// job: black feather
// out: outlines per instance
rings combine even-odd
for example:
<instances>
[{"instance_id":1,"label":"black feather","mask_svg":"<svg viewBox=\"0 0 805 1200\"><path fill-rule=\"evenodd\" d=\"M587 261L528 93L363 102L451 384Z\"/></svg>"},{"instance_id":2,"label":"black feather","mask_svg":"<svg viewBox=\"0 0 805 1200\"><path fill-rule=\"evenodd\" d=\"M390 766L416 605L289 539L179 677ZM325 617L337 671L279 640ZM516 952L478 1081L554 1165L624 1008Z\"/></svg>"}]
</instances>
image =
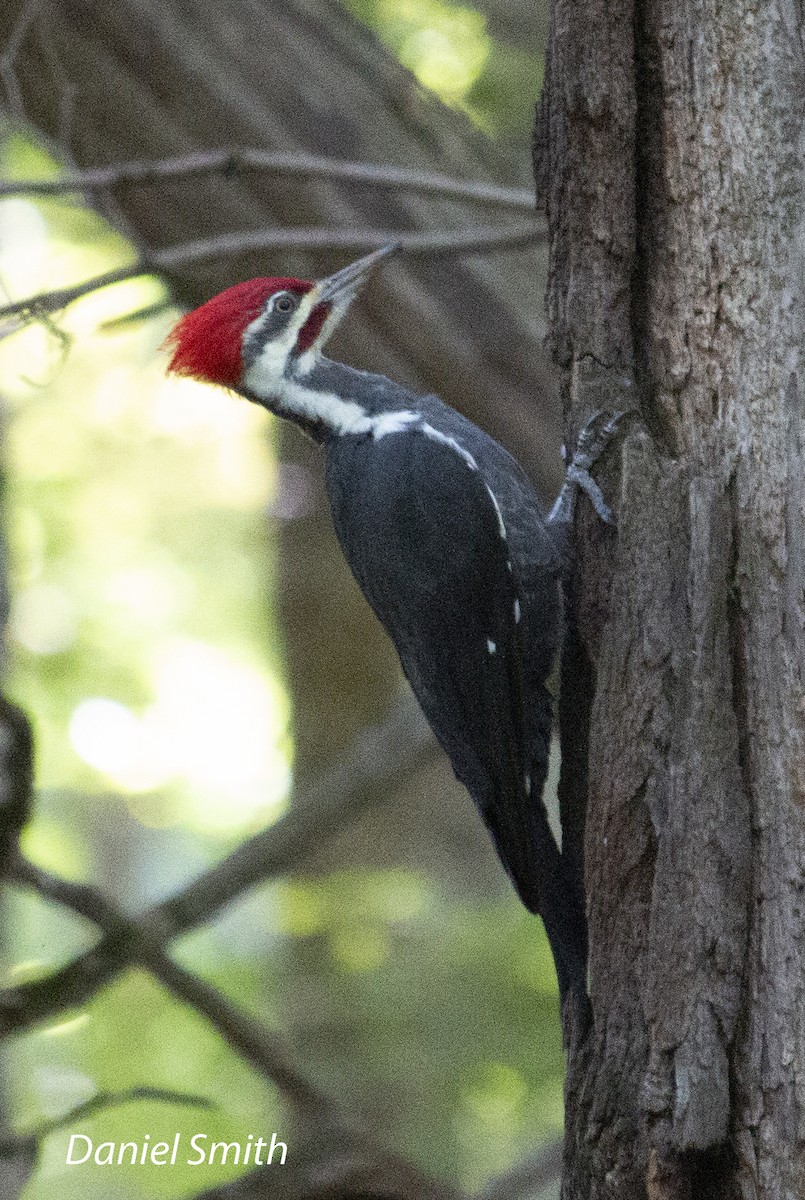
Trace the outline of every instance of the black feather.
<instances>
[{"instance_id":1,"label":"black feather","mask_svg":"<svg viewBox=\"0 0 805 1200\"><path fill-rule=\"evenodd\" d=\"M419 401L422 422L379 438L336 438L328 443L328 488L336 531L348 562L367 599L394 642L405 673L459 780L467 787L489 829L499 855L526 907L543 915L562 979L582 971L579 935L583 939L583 918L567 909L561 856L549 827L542 799L550 745L551 703L545 682L554 660L559 633L559 558L534 490L516 463L497 443L437 401Z\"/></svg>"}]
</instances>

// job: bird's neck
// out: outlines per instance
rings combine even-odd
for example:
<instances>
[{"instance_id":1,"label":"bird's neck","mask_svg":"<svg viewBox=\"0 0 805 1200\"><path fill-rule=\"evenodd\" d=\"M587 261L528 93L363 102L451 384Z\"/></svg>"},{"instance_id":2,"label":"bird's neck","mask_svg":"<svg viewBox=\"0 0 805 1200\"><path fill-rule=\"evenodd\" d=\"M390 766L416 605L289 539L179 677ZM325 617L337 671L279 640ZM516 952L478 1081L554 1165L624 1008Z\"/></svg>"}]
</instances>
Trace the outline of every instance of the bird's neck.
<instances>
[{"instance_id":1,"label":"bird's neck","mask_svg":"<svg viewBox=\"0 0 805 1200\"><path fill-rule=\"evenodd\" d=\"M417 419L419 415L417 397L383 376L357 370L319 356L312 361L303 357L275 371L248 371L244 378L242 390L246 396L279 415L295 422L318 441L327 441L336 436L380 436Z\"/></svg>"}]
</instances>

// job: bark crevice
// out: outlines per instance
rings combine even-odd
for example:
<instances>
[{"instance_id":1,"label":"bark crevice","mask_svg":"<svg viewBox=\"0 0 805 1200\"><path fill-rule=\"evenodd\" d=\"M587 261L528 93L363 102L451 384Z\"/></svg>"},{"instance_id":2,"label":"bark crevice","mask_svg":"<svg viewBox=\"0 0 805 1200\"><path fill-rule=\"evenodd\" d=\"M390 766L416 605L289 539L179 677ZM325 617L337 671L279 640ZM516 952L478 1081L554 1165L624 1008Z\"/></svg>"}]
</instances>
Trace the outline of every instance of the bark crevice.
<instances>
[{"instance_id":1,"label":"bark crevice","mask_svg":"<svg viewBox=\"0 0 805 1200\"><path fill-rule=\"evenodd\" d=\"M636 0L580 13L576 0L554 0L543 116L543 172L551 234L549 311L568 420L578 422L591 396L617 407L622 396L609 363L633 379L645 426L629 432L623 454L617 548L579 531L577 577L580 634L589 650L596 690L590 714L585 858L593 1028L569 1066L566 1198L750 1197L756 1200L792 1200L805 1193L803 1106L796 1101L805 1093L805 937L802 905L805 853L803 664L805 517L802 499L802 402L795 369L803 354L804 75L801 50L802 17L778 1L761 11L749 0L726 6L714 0ZM611 578L608 607L601 609L601 576Z\"/></svg>"}]
</instances>

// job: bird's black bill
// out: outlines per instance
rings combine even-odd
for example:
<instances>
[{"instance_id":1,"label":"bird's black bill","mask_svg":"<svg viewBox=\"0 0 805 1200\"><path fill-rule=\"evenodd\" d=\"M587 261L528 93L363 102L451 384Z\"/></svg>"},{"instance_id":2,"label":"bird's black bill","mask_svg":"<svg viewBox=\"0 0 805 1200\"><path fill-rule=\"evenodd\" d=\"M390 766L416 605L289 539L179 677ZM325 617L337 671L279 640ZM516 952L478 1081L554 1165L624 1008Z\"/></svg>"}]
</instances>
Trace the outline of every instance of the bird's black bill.
<instances>
[{"instance_id":1,"label":"bird's black bill","mask_svg":"<svg viewBox=\"0 0 805 1200\"><path fill-rule=\"evenodd\" d=\"M357 260L341 270L319 282L317 286L316 303L339 303L351 301L363 287L371 272L377 264L397 251L400 246L396 243L391 243Z\"/></svg>"}]
</instances>

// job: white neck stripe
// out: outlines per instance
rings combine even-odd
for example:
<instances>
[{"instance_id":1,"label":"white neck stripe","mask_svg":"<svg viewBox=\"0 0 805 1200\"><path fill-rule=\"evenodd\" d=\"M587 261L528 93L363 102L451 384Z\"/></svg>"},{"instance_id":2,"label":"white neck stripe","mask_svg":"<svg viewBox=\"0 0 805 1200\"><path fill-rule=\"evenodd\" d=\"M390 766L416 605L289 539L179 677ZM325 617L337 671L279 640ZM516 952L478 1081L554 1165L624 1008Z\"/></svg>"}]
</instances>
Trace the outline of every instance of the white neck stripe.
<instances>
[{"instance_id":1,"label":"white neck stripe","mask_svg":"<svg viewBox=\"0 0 805 1200\"><path fill-rule=\"evenodd\" d=\"M298 416L315 423L320 423L337 434L359 434L369 432L372 427L372 422L364 408L357 403L344 400L333 393L316 390L292 378L285 378L279 394L282 406L290 416Z\"/></svg>"},{"instance_id":2,"label":"white neck stripe","mask_svg":"<svg viewBox=\"0 0 805 1200\"><path fill-rule=\"evenodd\" d=\"M372 418L359 403L342 399L334 393L311 387L303 380L285 374L286 357L282 348L269 343L258 358L246 372L242 381L242 387L282 415L321 425L334 433L359 435L369 433L376 439L402 431L420 419L420 414L407 410L380 413Z\"/></svg>"}]
</instances>

